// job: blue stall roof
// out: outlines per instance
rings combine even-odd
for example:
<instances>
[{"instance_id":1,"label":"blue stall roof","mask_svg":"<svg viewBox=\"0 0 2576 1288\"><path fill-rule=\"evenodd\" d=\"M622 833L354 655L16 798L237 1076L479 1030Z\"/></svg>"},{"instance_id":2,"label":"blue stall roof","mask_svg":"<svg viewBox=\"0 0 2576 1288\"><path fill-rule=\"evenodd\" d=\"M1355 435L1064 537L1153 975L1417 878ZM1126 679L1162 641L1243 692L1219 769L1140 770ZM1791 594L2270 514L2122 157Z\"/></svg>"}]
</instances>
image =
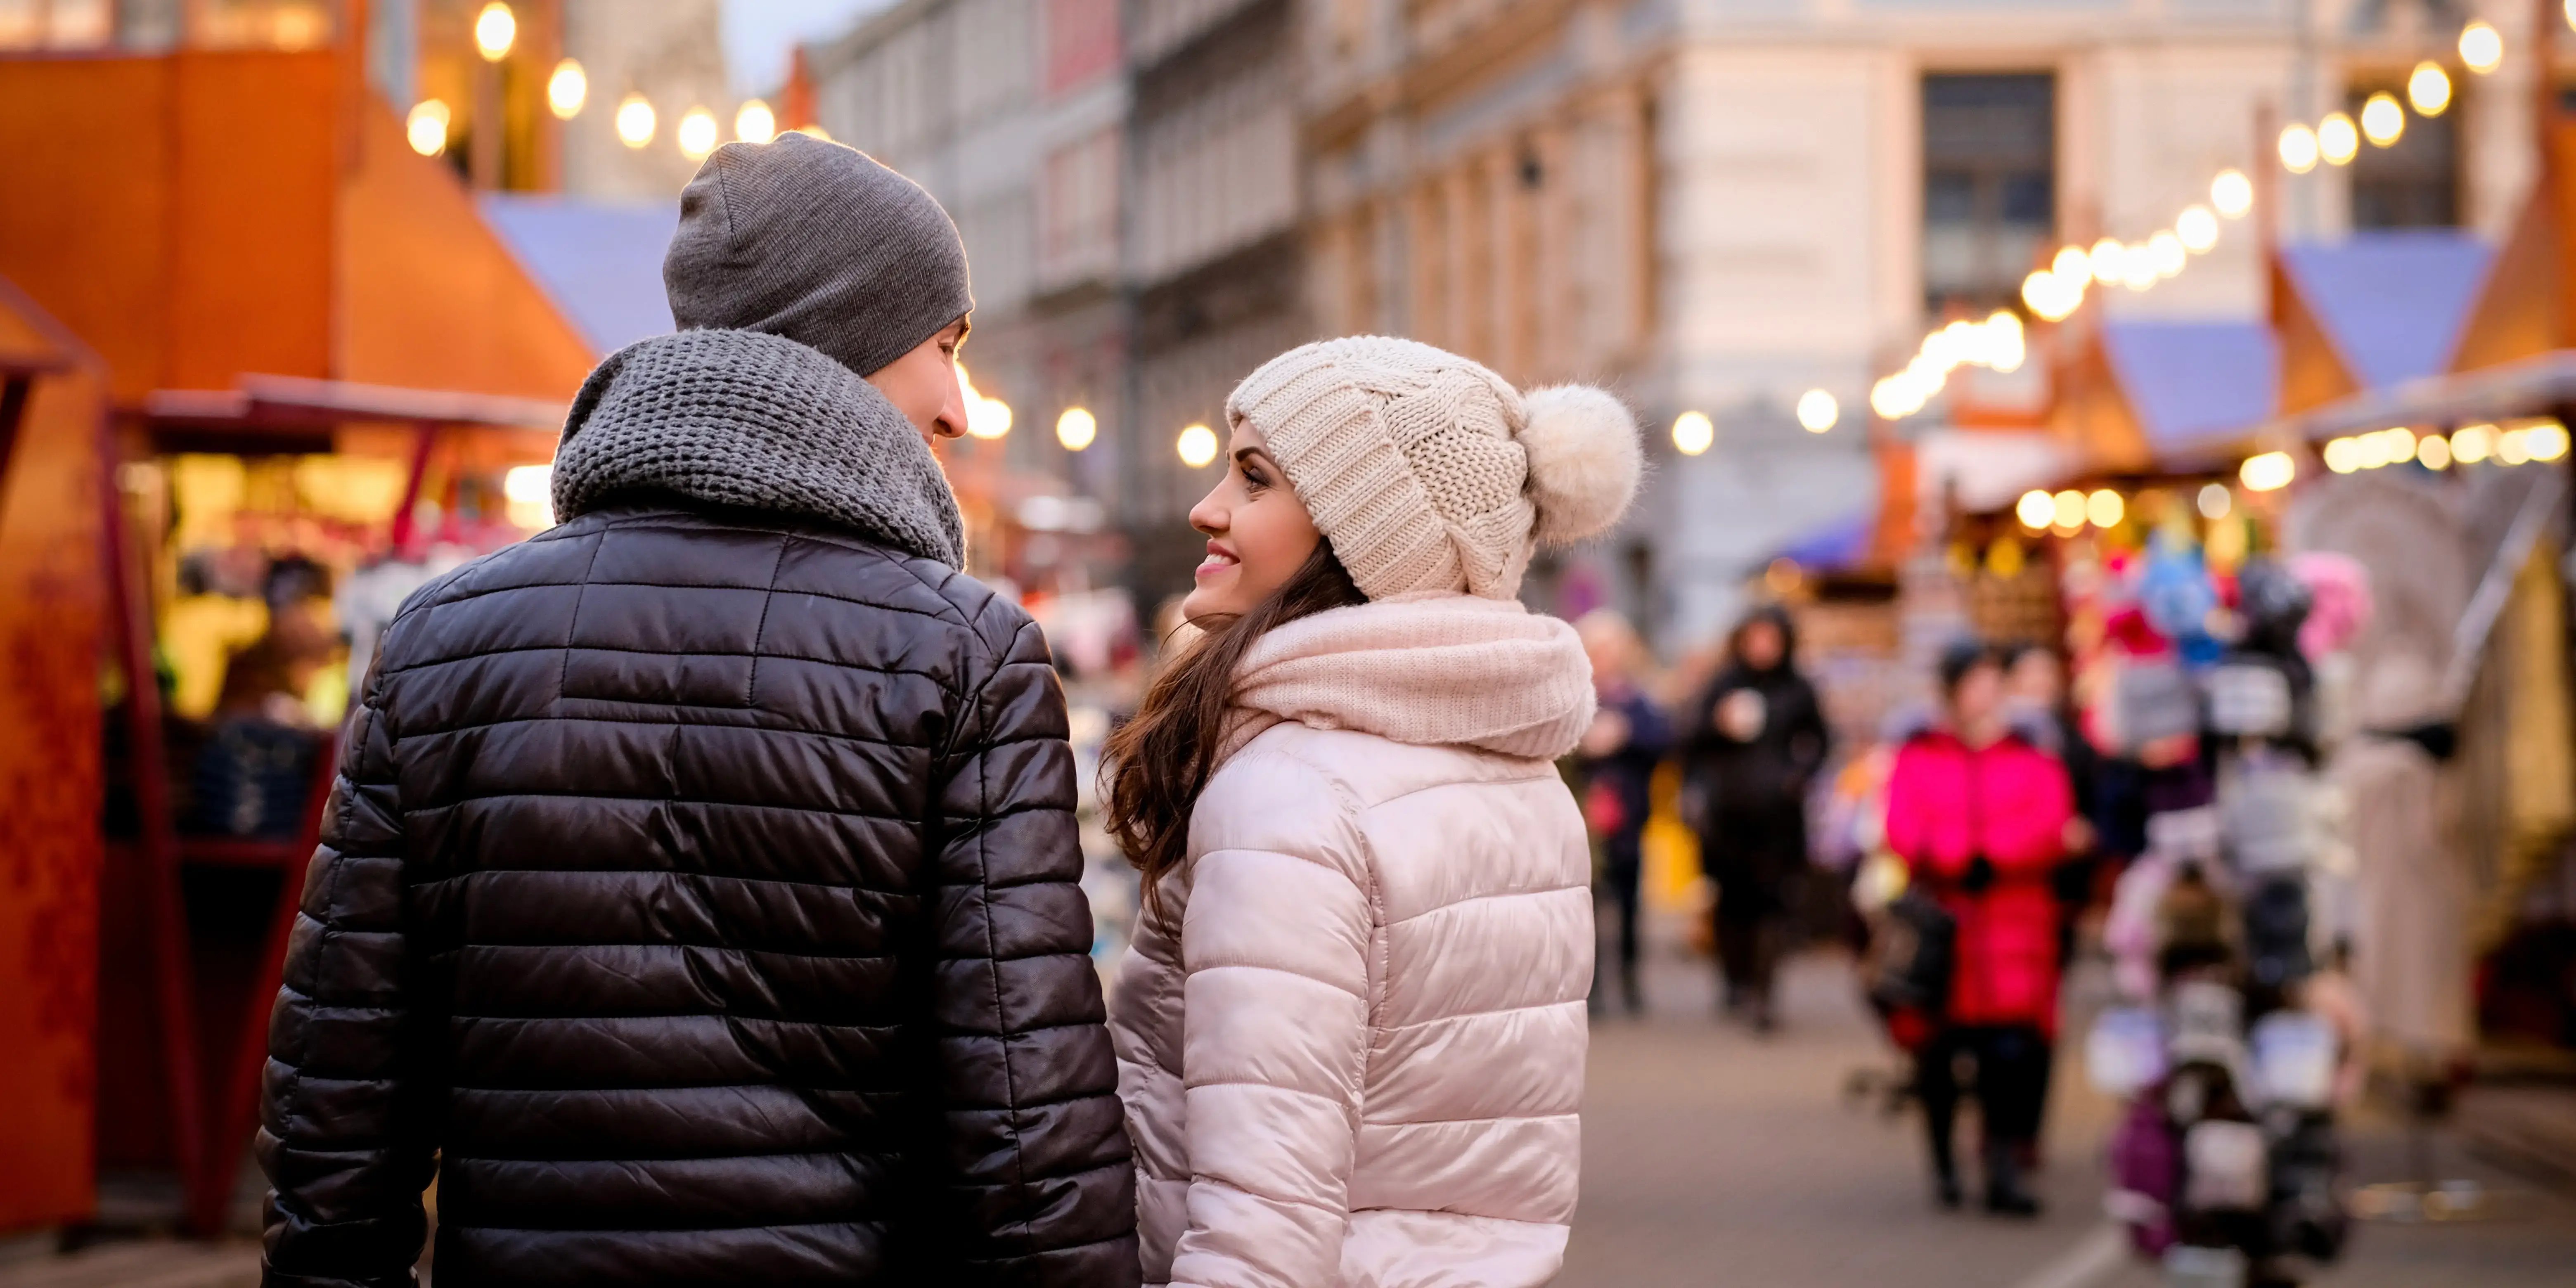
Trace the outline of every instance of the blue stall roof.
<instances>
[{"instance_id":1,"label":"blue stall roof","mask_svg":"<svg viewBox=\"0 0 2576 1288\"><path fill-rule=\"evenodd\" d=\"M677 202L610 202L557 196L495 193L478 198L484 218L531 276L601 356L635 341L674 330L661 274L662 261L678 221Z\"/></svg>"},{"instance_id":2,"label":"blue stall roof","mask_svg":"<svg viewBox=\"0 0 2576 1288\"><path fill-rule=\"evenodd\" d=\"M1870 555L1878 517L1875 508L1867 508L1804 532L1776 552L1775 558L1786 559L1804 569L1814 572L1834 572L1854 568L1866 561Z\"/></svg>"},{"instance_id":3,"label":"blue stall roof","mask_svg":"<svg viewBox=\"0 0 2576 1288\"><path fill-rule=\"evenodd\" d=\"M2355 378L2366 389L2382 389L2447 370L2494 254L2493 248L2469 234L2452 228L2360 231L2338 242L2285 246L2279 254L2289 279Z\"/></svg>"},{"instance_id":4,"label":"blue stall roof","mask_svg":"<svg viewBox=\"0 0 2576 1288\"><path fill-rule=\"evenodd\" d=\"M2162 459L2214 445L2260 425L2275 415L2278 403L2278 343L2270 326L2258 321L2183 321L2105 320L2101 338L2111 368L2155 457Z\"/></svg>"}]
</instances>

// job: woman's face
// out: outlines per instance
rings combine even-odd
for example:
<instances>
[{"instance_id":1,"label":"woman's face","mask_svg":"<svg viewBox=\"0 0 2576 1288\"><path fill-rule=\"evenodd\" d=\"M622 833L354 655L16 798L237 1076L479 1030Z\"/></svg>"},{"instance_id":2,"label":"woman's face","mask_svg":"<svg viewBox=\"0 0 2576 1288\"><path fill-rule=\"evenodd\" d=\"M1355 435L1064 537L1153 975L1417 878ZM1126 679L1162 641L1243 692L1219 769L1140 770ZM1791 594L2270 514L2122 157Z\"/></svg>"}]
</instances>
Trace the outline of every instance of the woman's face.
<instances>
[{"instance_id":1,"label":"woman's face","mask_svg":"<svg viewBox=\"0 0 2576 1288\"><path fill-rule=\"evenodd\" d=\"M2004 677L2000 667L1991 662L1983 662L1969 669L1960 679L1949 699L1949 714L1954 727L1962 732L1977 730L1990 724L2000 710L2004 696Z\"/></svg>"},{"instance_id":2,"label":"woman's face","mask_svg":"<svg viewBox=\"0 0 2576 1288\"><path fill-rule=\"evenodd\" d=\"M1777 625L1768 618L1760 618L1749 624L1742 633L1739 644L1740 660L1748 668L1759 671L1773 669L1781 660L1785 642Z\"/></svg>"},{"instance_id":3,"label":"woman's face","mask_svg":"<svg viewBox=\"0 0 2576 1288\"><path fill-rule=\"evenodd\" d=\"M1182 614L1195 625L1244 613L1282 587L1313 553L1322 538L1301 501L1294 494L1256 426L1240 423L1232 433L1225 476L1188 514L1193 528L1208 536L1206 560L1196 569L1194 588L1182 603Z\"/></svg>"}]
</instances>

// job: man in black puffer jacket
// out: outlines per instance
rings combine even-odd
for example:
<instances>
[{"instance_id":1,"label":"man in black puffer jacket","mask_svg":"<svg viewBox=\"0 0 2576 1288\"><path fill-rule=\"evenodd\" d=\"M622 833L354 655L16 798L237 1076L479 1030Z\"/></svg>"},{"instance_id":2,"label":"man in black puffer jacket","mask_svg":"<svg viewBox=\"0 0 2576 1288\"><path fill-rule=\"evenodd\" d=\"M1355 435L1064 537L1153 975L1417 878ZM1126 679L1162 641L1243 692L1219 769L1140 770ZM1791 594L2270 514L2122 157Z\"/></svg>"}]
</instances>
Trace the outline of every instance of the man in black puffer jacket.
<instances>
[{"instance_id":1,"label":"man in black puffer jacket","mask_svg":"<svg viewBox=\"0 0 2576 1288\"><path fill-rule=\"evenodd\" d=\"M1039 631L1019 609L962 574L961 520L927 441L964 428L952 354L972 304L955 229L927 194L854 151L795 134L718 150L689 187L665 272L680 330L613 354L575 398L555 467L559 527L428 583L387 629L346 745L274 1014L259 1149L270 1178L267 1285L409 1284L424 1237L423 1187L439 1180L438 1281L457 1286L1137 1284L1132 1178L1082 891L1064 705Z\"/></svg>"}]
</instances>

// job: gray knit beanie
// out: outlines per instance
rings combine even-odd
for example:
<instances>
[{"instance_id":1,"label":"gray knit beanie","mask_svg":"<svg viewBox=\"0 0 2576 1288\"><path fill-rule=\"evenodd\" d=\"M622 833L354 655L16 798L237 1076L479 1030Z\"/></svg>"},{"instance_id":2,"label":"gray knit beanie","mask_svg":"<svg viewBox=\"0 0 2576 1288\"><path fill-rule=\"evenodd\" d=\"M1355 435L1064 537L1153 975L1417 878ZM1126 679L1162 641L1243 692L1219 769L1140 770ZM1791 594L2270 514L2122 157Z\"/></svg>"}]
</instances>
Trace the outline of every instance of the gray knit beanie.
<instances>
[{"instance_id":1,"label":"gray knit beanie","mask_svg":"<svg viewBox=\"0 0 2576 1288\"><path fill-rule=\"evenodd\" d=\"M673 318L679 329L740 329L778 335L821 351L862 376L872 375L973 309L965 252L954 225L936 200L915 183L853 148L792 131L767 144L728 142L707 159L682 194L680 223L667 251L663 272Z\"/></svg>"}]
</instances>

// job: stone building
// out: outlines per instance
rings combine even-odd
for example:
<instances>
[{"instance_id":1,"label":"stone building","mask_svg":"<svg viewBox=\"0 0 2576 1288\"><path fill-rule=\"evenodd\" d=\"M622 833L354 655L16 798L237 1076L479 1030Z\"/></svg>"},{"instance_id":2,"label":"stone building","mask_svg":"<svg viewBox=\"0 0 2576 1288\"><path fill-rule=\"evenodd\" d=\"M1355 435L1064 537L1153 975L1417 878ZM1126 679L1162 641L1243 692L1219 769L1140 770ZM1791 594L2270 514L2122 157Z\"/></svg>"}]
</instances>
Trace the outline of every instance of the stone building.
<instances>
[{"instance_id":1,"label":"stone building","mask_svg":"<svg viewBox=\"0 0 2576 1288\"><path fill-rule=\"evenodd\" d=\"M1306 13L1297 105L1309 304L1321 331L1388 330L1459 348L1519 381L1608 380L1641 410L1663 460L1627 534L1590 560L1603 593L1640 611L1669 646L1702 641L1737 611L1745 579L1785 546L1875 510L1884 446L1910 445L1924 498L1951 488L2017 489L2064 458L2046 427L2060 331L2034 326L2031 361L2009 378L1972 370L1920 415L1874 425L1867 395L1946 319L2015 307L2022 278L2062 244L2149 237L2233 167L2264 180L2273 232L2290 241L2425 224L2498 236L2529 182L2532 5L2515 0L1792 0L1322 0ZM2253 223L2228 222L2216 247L2149 291L2099 288L2061 341L2070 349L2103 320L2246 321L2266 316L2269 294ZM2456 99L2441 117L2415 116L2400 143L2301 175L2283 174L2257 117L2310 122L2404 83L2422 59L2446 64ZM2457 50L2462 23L2481 18L2501 31L2504 60L2490 75L2471 72ZM1676 452L1666 431L1686 411L1710 417L1715 446L1695 457ZM1809 433L1792 411L1811 389L1831 395L1840 411L1830 430Z\"/></svg>"},{"instance_id":2,"label":"stone building","mask_svg":"<svg viewBox=\"0 0 2576 1288\"><path fill-rule=\"evenodd\" d=\"M979 391L1011 405L1015 427L996 449L1014 471L1066 481L1079 493L1105 499L1115 492L1115 435L1060 440L1056 429L1065 412L1079 409L1104 428L1122 419L1126 393L1124 312L1117 288L1123 134L1127 95L1115 0L905 0L834 40L806 47L819 122L828 132L919 181L949 208L967 248L977 304L974 333L962 356Z\"/></svg>"}]
</instances>

